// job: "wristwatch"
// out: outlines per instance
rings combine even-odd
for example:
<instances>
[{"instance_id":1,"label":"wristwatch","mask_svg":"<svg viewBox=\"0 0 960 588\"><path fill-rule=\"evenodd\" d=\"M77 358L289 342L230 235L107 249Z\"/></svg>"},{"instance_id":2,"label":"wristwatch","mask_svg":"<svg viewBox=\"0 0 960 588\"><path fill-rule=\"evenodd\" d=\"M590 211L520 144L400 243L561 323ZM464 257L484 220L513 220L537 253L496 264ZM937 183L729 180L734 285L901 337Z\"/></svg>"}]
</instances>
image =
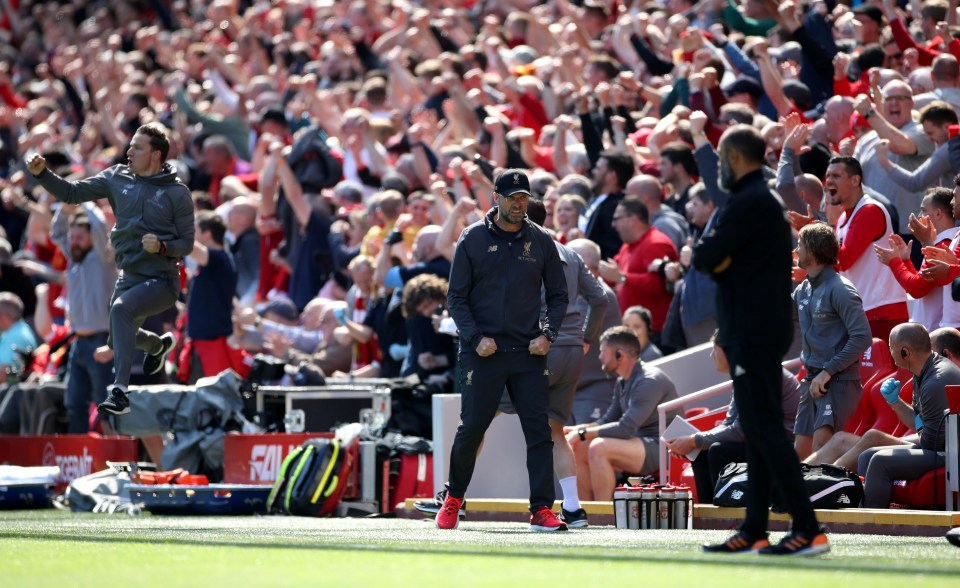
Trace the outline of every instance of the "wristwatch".
<instances>
[{"instance_id":1,"label":"wristwatch","mask_svg":"<svg viewBox=\"0 0 960 588\"><path fill-rule=\"evenodd\" d=\"M551 343L555 342L557 335L556 331L545 327L542 331L542 335Z\"/></svg>"},{"instance_id":2,"label":"wristwatch","mask_svg":"<svg viewBox=\"0 0 960 588\"><path fill-rule=\"evenodd\" d=\"M586 441L586 428L584 427L580 427L577 431L580 440L582 441Z\"/></svg>"},{"instance_id":3,"label":"wristwatch","mask_svg":"<svg viewBox=\"0 0 960 588\"><path fill-rule=\"evenodd\" d=\"M864 115L864 119L868 120L877 113L873 107L869 108L868 109Z\"/></svg>"},{"instance_id":4,"label":"wristwatch","mask_svg":"<svg viewBox=\"0 0 960 588\"><path fill-rule=\"evenodd\" d=\"M621 273L619 278L618 281L619 284L624 284L626 283L627 275L626 273Z\"/></svg>"}]
</instances>

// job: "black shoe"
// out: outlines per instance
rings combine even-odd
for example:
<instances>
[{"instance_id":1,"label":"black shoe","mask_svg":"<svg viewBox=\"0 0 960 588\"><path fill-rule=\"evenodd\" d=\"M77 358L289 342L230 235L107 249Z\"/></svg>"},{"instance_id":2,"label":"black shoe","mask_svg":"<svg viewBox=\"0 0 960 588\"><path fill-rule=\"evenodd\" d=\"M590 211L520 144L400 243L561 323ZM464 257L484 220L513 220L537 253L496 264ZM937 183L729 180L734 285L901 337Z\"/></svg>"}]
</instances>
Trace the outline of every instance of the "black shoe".
<instances>
[{"instance_id":1,"label":"black shoe","mask_svg":"<svg viewBox=\"0 0 960 588\"><path fill-rule=\"evenodd\" d=\"M130 404L126 393L119 387L115 386L110 389L107 399L98 405L98 412L115 415L123 415L130 412Z\"/></svg>"},{"instance_id":2,"label":"black shoe","mask_svg":"<svg viewBox=\"0 0 960 588\"><path fill-rule=\"evenodd\" d=\"M166 355L172 350L176 343L175 339L171 333L165 333L160 337L162 348L160 352L156 354L146 354L143 363L143 370L145 375L153 375L161 371L163 367Z\"/></svg>"},{"instance_id":3,"label":"black shoe","mask_svg":"<svg viewBox=\"0 0 960 588\"><path fill-rule=\"evenodd\" d=\"M821 529L813 533L798 532L794 531L785 536L779 543L761 549L759 553L763 555L798 556L808 556L821 554L830 551L830 544L825 533Z\"/></svg>"},{"instance_id":4,"label":"black shoe","mask_svg":"<svg viewBox=\"0 0 960 588\"><path fill-rule=\"evenodd\" d=\"M953 529L946 533L945 538L952 544L957 547L960 547L960 527L958 527Z\"/></svg>"},{"instance_id":5,"label":"black shoe","mask_svg":"<svg viewBox=\"0 0 960 588\"><path fill-rule=\"evenodd\" d=\"M438 492L434 500L422 500L414 502L415 509L423 514L434 518L441 508L447 495L447 489L445 488ZM459 519L465 519L466 513L466 501L464 500L459 509Z\"/></svg>"},{"instance_id":6,"label":"black shoe","mask_svg":"<svg viewBox=\"0 0 960 588\"><path fill-rule=\"evenodd\" d=\"M767 538L751 539L738 532L723 543L715 544L706 544L702 546L703 551L707 553L746 554L758 553L761 549L765 549L769 548L769 543Z\"/></svg>"},{"instance_id":7,"label":"black shoe","mask_svg":"<svg viewBox=\"0 0 960 588\"><path fill-rule=\"evenodd\" d=\"M572 529L588 527L587 512L582 508L572 512L562 508L559 516L560 520L567 524L568 528Z\"/></svg>"}]
</instances>

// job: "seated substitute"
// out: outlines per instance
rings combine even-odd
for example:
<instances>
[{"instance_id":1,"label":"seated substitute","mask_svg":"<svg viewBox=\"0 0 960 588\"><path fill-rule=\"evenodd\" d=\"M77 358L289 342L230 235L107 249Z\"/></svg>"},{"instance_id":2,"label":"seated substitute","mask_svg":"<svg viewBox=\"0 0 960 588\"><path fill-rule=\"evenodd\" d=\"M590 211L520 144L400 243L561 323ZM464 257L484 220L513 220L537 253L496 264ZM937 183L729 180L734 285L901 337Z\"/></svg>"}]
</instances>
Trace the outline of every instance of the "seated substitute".
<instances>
[{"instance_id":1,"label":"seated substitute","mask_svg":"<svg viewBox=\"0 0 960 588\"><path fill-rule=\"evenodd\" d=\"M695 449L701 450L692 464L695 478L697 502L701 504L712 504L717 478L728 463L744 462L746 458L746 444L735 400L731 399L725 419L711 430L669 440L667 446L670 452L684 458ZM783 368L783 385L782 402L784 427L792 438L800 395L800 385L795 375ZM716 342L718 334L716 330L711 338L713 345L711 354L718 372L730 374L730 366L724 351Z\"/></svg>"},{"instance_id":2,"label":"seated substitute","mask_svg":"<svg viewBox=\"0 0 960 588\"><path fill-rule=\"evenodd\" d=\"M636 335L628 326L610 328L601 335L599 354L603 370L618 377L614 390L613 402L603 417L594 423L563 428L567 439L574 451L576 462L578 493L581 500L611 500L618 471L646 475L659 471L658 437L659 433L657 405L678 398L675 385L660 369L648 366L640 361L641 345ZM675 413L670 413L667 420L671 421Z\"/></svg>"}]
</instances>

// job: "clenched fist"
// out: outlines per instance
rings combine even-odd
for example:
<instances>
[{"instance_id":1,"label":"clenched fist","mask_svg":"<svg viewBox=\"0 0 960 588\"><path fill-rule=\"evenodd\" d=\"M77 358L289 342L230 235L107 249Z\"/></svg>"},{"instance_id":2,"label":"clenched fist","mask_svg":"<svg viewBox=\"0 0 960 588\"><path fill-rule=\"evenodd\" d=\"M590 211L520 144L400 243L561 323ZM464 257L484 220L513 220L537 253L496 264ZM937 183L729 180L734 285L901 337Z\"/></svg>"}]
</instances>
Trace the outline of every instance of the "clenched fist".
<instances>
[{"instance_id":1,"label":"clenched fist","mask_svg":"<svg viewBox=\"0 0 960 588\"><path fill-rule=\"evenodd\" d=\"M160 247L161 243L157 236L153 234L145 234L142 239L142 243L144 250L150 253L157 253L160 251Z\"/></svg>"},{"instance_id":2,"label":"clenched fist","mask_svg":"<svg viewBox=\"0 0 960 588\"><path fill-rule=\"evenodd\" d=\"M40 175L46 167L46 160L40 153L34 153L27 158L26 161L27 168L30 173L35 176Z\"/></svg>"}]
</instances>

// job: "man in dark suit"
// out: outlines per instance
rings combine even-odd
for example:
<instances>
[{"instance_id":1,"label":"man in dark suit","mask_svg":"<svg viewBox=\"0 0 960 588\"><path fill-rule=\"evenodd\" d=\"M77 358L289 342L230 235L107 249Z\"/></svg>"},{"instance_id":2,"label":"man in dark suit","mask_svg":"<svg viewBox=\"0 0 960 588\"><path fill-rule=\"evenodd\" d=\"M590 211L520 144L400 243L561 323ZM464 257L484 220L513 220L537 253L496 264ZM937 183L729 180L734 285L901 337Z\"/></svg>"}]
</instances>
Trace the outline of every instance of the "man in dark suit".
<instances>
[{"instance_id":1,"label":"man in dark suit","mask_svg":"<svg viewBox=\"0 0 960 588\"><path fill-rule=\"evenodd\" d=\"M623 196L624 188L635 172L634 160L628 155L611 151L602 151L598 160L592 171L595 196L589 202L581 221L585 225L580 227L588 239L592 240L601 247L601 259L608 259L616 255L622 244L621 238L612 225L614 212Z\"/></svg>"}]
</instances>

